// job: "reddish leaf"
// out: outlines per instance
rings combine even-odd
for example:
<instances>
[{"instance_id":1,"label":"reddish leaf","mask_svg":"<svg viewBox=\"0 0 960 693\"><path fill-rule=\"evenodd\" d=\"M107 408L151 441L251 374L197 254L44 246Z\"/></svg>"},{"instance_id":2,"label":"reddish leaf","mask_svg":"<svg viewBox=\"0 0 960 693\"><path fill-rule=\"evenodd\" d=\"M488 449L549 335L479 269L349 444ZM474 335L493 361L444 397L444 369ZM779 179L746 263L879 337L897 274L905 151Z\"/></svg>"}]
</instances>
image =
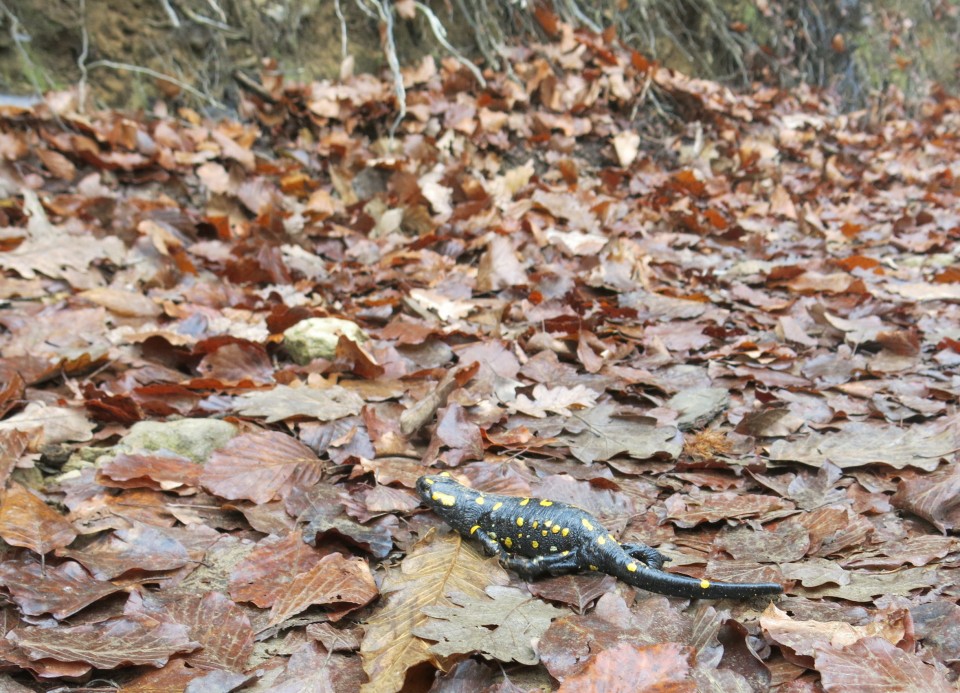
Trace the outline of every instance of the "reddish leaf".
<instances>
[{"instance_id":1,"label":"reddish leaf","mask_svg":"<svg viewBox=\"0 0 960 693\"><path fill-rule=\"evenodd\" d=\"M251 602L263 608L270 607L283 595L296 576L309 571L323 558L323 554L305 543L300 531L290 532L283 540L272 536L262 540L254 550L233 569L230 578L229 589L230 595L234 600Z\"/></svg>"},{"instance_id":2,"label":"reddish leaf","mask_svg":"<svg viewBox=\"0 0 960 693\"><path fill-rule=\"evenodd\" d=\"M199 486L202 467L188 458L173 456L127 454L121 453L101 465L98 470L97 480L107 486L117 486L123 488L132 488L143 486L156 489L170 490L184 486L193 487Z\"/></svg>"},{"instance_id":3,"label":"reddish leaf","mask_svg":"<svg viewBox=\"0 0 960 693\"><path fill-rule=\"evenodd\" d=\"M32 626L20 627L10 632L7 637L33 660L50 659L62 662L84 663L99 669L111 669L125 665L142 665L163 666L173 654L194 651L200 644L190 640L186 628L182 625L163 620L145 613L136 613L110 619L97 624L55 628L45 628Z\"/></svg>"},{"instance_id":4,"label":"reddish leaf","mask_svg":"<svg viewBox=\"0 0 960 693\"><path fill-rule=\"evenodd\" d=\"M160 529L136 522L132 528L120 529L103 536L81 549L59 551L59 555L69 557L81 563L98 579L109 580L132 570L157 571L176 569L187 564L190 558L184 545Z\"/></svg>"},{"instance_id":5,"label":"reddish leaf","mask_svg":"<svg viewBox=\"0 0 960 693\"><path fill-rule=\"evenodd\" d=\"M4 494L0 510L0 537L10 544L28 548L41 555L58 548L66 546L74 540L76 533L68 521L26 489L18 484L12 482Z\"/></svg>"},{"instance_id":6,"label":"reddish leaf","mask_svg":"<svg viewBox=\"0 0 960 693\"><path fill-rule=\"evenodd\" d=\"M201 481L210 492L228 499L247 499L257 503L265 503L289 489L291 480L295 474L318 474L320 470L319 461L312 450L290 436L271 431L258 431L235 437L222 447L216 450L204 466Z\"/></svg>"},{"instance_id":7,"label":"reddish leaf","mask_svg":"<svg viewBox=\"0 0 960 693\"><path fill-rule=\"evenodd\" d=\"M867 690L902 691L922 691L926 693L947 693L955 690L942 674L934 668L924 663L916 655L903 651L882 638L873 637L860 640L845 648L826 648L816 651L815 665L821 676L825 690L838 693L851 693Z\"/></svg>"},{"instance_id":8,"label":"reddish leaf","mask_svg":"<svg viewBox=\"0 0 960 693\"><path fill-rule=\"evenodd\" d=\"M235 342L225 344L204 356L196 370L206 378L213 379L225 385L236 385L242 383L262 385L274 382L273 369L269 356L261 345L248 342Z\"/></svg>"},{"instance_id":9,"label":"reddish leaf","mask_svg":"<svg viewBox=\"0 0 960 693\"><path fill-rule=\"evenodd\" d=\"M9 590L14 600L24 614L34 616L49 613L58 619L64 619L106 596L125 589L108 581L95 579L77 563L68 561L59 566L47 566L45 570L40 564L33 561L8 561L0 564L0 583Z\"/></svg>"},{"instance_id":10,"label":"reddish leaf","mask_svg":"<svg viewBox=\"0 0 960 693\"><path fill-rule=\"evenodd\" d=\"M179 658L170 660L166 665L157 670L151 670L125 683L121 689L122 693L160 693L164 691L184 691L191 690L188 686L194 681L203 677L205 672L197 669L189 668L184 660ZM216 687L216 690L230 690L232 686Z\"/></svg>"},{"instance_id":11,"label":"reddish leaf","mask_svg":"<svg viewBox=\"0 0 960 693\"><path fill-rule=\"evenodd\" d=\"M367 679L361 667L360 658L333 654L327 651L318 643L307 643L291 655L283 672L270 688L273 693L299 693L303 691L331 692L344 691L359 691Z\"/></svg>"},{"instance_id":12,"label":"reddish leaf","mask_svg":"<svg viewBox=\"0 0 960 693\"><path fill-rule=\"evenodd\" d=\"M891 500L893 506L911 512L927 520L942 532L951 531L960 524L960 466L951 465L943 471L930 475L918 476L901 481L896 493Z\"/></svg>"},{"instance_id":13,"label":"reddish leaf","mask_svg":"<svg viewBox=\"0 0 960 693\"><path fill-rule=\"evenodd\" d=\"M598 654L583 671L564 680L559 689L560 693L586 693L590 691L615 691L660 690L680 693L697 691L697 686L690 677L694 654L692 649L675 643L638 647L625 642Z\"/></svg>"},{"instance_id":14,"label":"reddish leaf","mask_svg":"<svg viewBox=\"0 0 960 693\"><path fill-rule=\"evenodd\" d=\"M585 574L583 575L568 575L544 579L528 584L529 591L536 596L554 602L558 602L570 605L576 613L584 613L587 607L604 594L612 590L616 583L616 579L607 575Z\"/></svg>"},{"instance_id":15,"label":"reddish leaf","mask_svg":"<svg viewBox=\"0 0 960 693\"><path fill-rule=\"evenodd\" d=\"M253 650L254 634L247 614L221 592L209 592L202 596L180 598L168 604L167 608L172 618L187 627L189 637L201 645L201 649L186 658L192 665L203 668L214 668L237 672L243 671Z\"/></svg>"},{"instance_id":16,"label":"reddish leaf","mask_svg":"<svg viewBox=\"0 0 960 693\"><path fill-rule=\"evenodd\" d=\"M322 559L308 571L297 575L293 579L277 597L270 614L269 625L276 625L312 605L329 605L338 606L349 605L348 611L365 605L378 595L378 591L366 561L359 558L348 559L338 554L329 554Z\"/></svg>"},{"instance_id":17,"label":"reddish leaf","mask_svg":"<svg viewBox=\"0 0 960 693\"><path fill-rule=\"evenodd\" d=\"M11 430L0 430L0 487L5 487L10 474L20 458L35 438L31 433L13 429Z\"/></svg>"}]
</instances>

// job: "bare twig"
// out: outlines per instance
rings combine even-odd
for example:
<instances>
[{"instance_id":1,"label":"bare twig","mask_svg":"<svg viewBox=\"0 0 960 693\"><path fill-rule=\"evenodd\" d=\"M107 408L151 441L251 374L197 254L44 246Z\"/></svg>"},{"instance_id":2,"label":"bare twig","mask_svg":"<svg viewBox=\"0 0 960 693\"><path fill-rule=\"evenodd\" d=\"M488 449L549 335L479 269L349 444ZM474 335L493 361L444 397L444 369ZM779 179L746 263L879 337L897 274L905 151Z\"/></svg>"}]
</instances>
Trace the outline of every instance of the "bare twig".
<instances>
[{"instance_id":1,"label":"bare twig","mask_svg":"<svg viewBox=\"0 0 960 693\"><path fill-rule=\"evenodd\" d=\"M335 12L340 23L341 37L341 56L342 60L346 59L348 55L348 38L346 21L341 9L340 0L335 0Z\"/></svg>"},{"instance_id":2,"label":"bare twig","mask_svg":"<svg viewBox=\"0 0 960 693\"><path fill-rule=\"evenodd\" d=\"M240 35L242 32L226 23L221 21L209 18L194 11L188 7L184 6L181 9L188 18L195 23L210 26L220 31L236 35Z\"/></svg>"},{"instance_id":3,"label":"bare twig","mask_svg":"<svg viewBox=\"0 0 960 693\"><path fill-rule=\"evenodd\" d=\"M224 104L184 82L169 75L164 74L150 68L107 60L99 60L88 64L87 68L102 67L106 67L123 71L128 71L146 75L154 78L174 85L198 99L218 108L227 108Z\"/></svg>"},{"instance_id":4,"label":"bare twig","mask_svg":"<svg viewBox=\"0 0 960 693\"><path fill-rule=\"evenodd\" d=\"M37 77L39 70L38 66L33 62L23 45L25 36L29 40L29 36L24 30L18 17L11 12L7 7L5 3L0 0L0 8L10 21L10 35L15 45L20 58L23 63L25 75L30 82L39 98L43 101L43 94L44 90Z\"/></svg>"},{"instance_id":5,"label":"bare twig","mask_svg":"<svg viewBox=\"0 0 960 693\"><path fill-rule=\"evenodd\" d=\"M381 20L385 24L384 39L384 50L394 81L394 88L397 100L398 114L390 128L390 136L392 140L397 128L406 115L406 94L399 63L394 36L394 22L393 11L389 0L380 0L378 7Z\"/></svg>"},{"instance_id":6,"label":"bare twig","mask_svg":"<svg viewBox=\"0 0 960 693\"><path fill-rule=\"evenodd\" d=\"M446 30L440 21L432 11L431 9L418 0L415 4L416 8L427 17L429 23L432 31L436 39L445 49L456 57L460 63L469 69L482 87L486 88L487 84L480 70L448 42L446 38Z\"/></svg>"},{"instance_id":7,"label":"bare twig","mask_svg":"<svg viewBox=\"0 0 960 693\"><path fill-rule=\"evenodd\" d=\"M378 12L373 10L367 6L364 0L355 0L355 3L360 10L365 14L372 19L377 20L378 18Z\"/></svg>"},{"instance_id":8,"label":"bare twig","mask_svg":"<svg viewBox=\"0 0 960 693\"><path fill-rule=\"evenodd\" d=\"M273 104L277 103L277 99L264 87L246 74L239 70L235 70L232 74L233 77L240 87L255 94L265 102Z\"/></svg>"},{"instance_id":9,"label":"bare twig","mask_svg":"<svg viewBox=\"0 0 960 693\"><path fill-rule=\"evenodd\" d=\"M82 49L77 59L77 63L81 76L78 85L78 108L80 112L84 112L86 107L86 88L88 75L88 71L86 62L89 54L89 37L86 24L86 7L85 0L80 0L81 40Z\"/></svg>"},{"instance_id":10,"label":"bare twig","mask_svg":"<svg viewBox=\"0 0 960 693\"><path fill-rule=\"evenodd\" d=\"M219 17L221 21L225 24L227 23L227 16L222 8L218 4L215 0L207 0L208 5Z\"/></svg>"},{"instance_id":11,"label":"bare twig","mask_svg":"<svg viewBox=\"0 0 960 693\"><path fill-rule=\"evenodd\" d=\"M174 8L170 5L169 0L160 0L161 3L173 27L180 28L181 24L180 20Z\"/></svg>"}]
</instances>

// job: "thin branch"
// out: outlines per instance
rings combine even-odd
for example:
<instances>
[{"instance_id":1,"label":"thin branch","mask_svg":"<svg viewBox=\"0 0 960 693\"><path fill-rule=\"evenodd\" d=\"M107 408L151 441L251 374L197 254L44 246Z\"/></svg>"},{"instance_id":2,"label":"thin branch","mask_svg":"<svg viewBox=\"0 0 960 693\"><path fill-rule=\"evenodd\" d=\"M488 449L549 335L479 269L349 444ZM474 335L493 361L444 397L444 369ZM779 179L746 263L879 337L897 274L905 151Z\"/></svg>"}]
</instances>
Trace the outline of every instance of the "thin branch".
<instances>
[{"instance_id":1,"label":"thin branch","mask_svg":"<svg viewBox=\"0 0 960 693\"><path fill-rule=\"evenodd\" d=\"M377 20L378 18L378 12L370 9L363 0L355 0L355 3L360 10L365 14L372 19Z\"/></svg>"},{"instance_id":2,"label":"thin branch","mask_svg":"<svg viewBox=\"0 0 960 693\"><path fill-rule=\"evenodd\" d=\"M88 70L86 62L89 54L89 36L86 25L86 11L85 0L80 0L81 30L81 41L82 49L77 59L77 63L81 76L78 85L78 98L79 102L78 107L80 112L85 112L86 104L86 90L88 74Z\"/></svg>"},{"instance_id":3,"label":"thin branch","mask_svg":"<svg viewBox=\"0 0 960 693\"><path fill-rule=\"evenodd\" d=\"M184 6L180 8L188 18L195 23L210 26L218 30L238 36L243 32L233 27L226 23L218 20L207 17L194 11L188 7Z\"/></svg>"},{"instance_id":4,"label":"thin branch","mask_svg":"<svg viewBox=\"0 0 960 693\"><path fill-rule=\"evenodd\" d=\"M341 54L342 60L346 59L348 55L348 38L346 21L341 9L340 0L335 0L335 12L340 23L341 35Z\"/></svg>"},{"instance_id":5,"label":"thin branch","mask_svg":"<svg viewBox=\"0 0 960 693\"><path fill-rule=\"evenodd\" d=\"M392 140L397 128L406 115L406 95L395 45L393 13L389 0L381 0L378 9L381 20L385 23L384 42L384 50L394 81L394 88L397 100L399 112L390 129L390 136Z\"/></svg>"},{"instance_id":6,"label":"thin branch","mask_svg":"<svg viewBox=\"0 0 960 693\"><path fill-rule=\"evenodd\" d=\"M429 8L421 2L416 1L415 5L427 18L434 35L438 42L449 52L457 58L459 62L470 70L482 87L486 88L487 84L480 70L470 61L466 58L446 40L446 31L441 22Z\"/></svg>"},{"instance_id":7,"label":"thin branch","mask_svg":"<svg viewBox=\"0 0 960 693\"><path fill-rule=\"evenodd\" d=\"M207 3L214 12L219 16L221 21L225 24L227 23L227 16L222 8L217 4L216 0L207 0Z\"/></svg>"},{"instance_id":8,"label":"thin branch","mask_svg":"<svg viewBox=\"0 0 960 693\"><path fill-rule=\"evenodd\" d=\"M198 99L218 108L227 109L226 105L180 80L165 74L159 72L150 68L107 60L99 60L88 64L87 68L102 67L106 67L123 71L128 71L143 74L167 82L176 86Z\"/></svg>"},{"instance_id":9,"label":"thin branch","mask_svg":"<svg viewBox=\"0 0 960 693\"><path fill-rule=\"evenodd\" d=\"M10 22L10 35L15 45L20 58L23 63L25 75L30 82L40 100L44 100L44 90L37 77L39 70L30 57L23 45L23 37L30 37L26 34L18 17L9 10L4 2L0 0L0 8L8 18Z\"/></svg>"},{"instance_id":10,"label":"thin branch","mask_svg":"<svg viewBox=\"0 0 960 693\"><path fill-rule=\"evenodd\" d=\"M174 8L170 5L169 0L160 0L161 3L173 27L180 28L181 24L180 20Z\"/></svg>"}]
</instances>

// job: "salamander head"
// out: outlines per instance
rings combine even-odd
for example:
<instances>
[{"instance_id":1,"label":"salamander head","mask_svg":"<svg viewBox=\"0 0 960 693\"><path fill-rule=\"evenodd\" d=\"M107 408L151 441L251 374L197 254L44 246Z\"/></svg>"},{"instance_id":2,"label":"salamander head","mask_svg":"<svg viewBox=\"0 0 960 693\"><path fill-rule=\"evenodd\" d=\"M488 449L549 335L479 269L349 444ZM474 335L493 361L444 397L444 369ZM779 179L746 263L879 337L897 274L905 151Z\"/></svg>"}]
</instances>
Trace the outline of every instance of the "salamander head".
<instances>
[{"instance_id":1,"label":"salamander head","mask_svg":"<svg viewBox=\"0 0 960 693\"><path fill-rule=\"evenodd\" d=\"M466 518L474 515L481 508L474 503L467 503L479 494L473 490L458 483L447 473L421 476L417 481L417 492L424 503L450 524L455 526ZM460 522L454 523L454 518Z\"/></svg>"}]
</instances>

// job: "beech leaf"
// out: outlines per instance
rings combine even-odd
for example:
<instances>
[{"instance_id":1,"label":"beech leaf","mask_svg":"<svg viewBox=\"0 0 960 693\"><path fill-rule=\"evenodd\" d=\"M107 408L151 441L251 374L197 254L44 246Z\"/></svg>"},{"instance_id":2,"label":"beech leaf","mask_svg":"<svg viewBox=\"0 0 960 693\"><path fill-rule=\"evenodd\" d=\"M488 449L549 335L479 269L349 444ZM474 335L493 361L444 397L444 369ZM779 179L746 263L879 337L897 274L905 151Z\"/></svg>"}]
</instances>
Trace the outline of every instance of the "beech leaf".
<instances>
[{"instance_id":1,"label":"beech leaf","mask_svg":"<svg viewBox=\"0 0 960 693\"><path fill-rule=\"evenodd\" d=\"M531 665L537 663L538 657L531 643L538 641L554 619L570 614L569 610L557 608L531 597L526 593L515 588L494 585L485 589L487 598L468 598L461 594L450 597L456 606L435 605L425 606L422 611L432 619L413 629L413 635L436 642L429 651L445 656L477 652L485 657L507 662L514 661Z\"/></svg>"}]
</instances>

